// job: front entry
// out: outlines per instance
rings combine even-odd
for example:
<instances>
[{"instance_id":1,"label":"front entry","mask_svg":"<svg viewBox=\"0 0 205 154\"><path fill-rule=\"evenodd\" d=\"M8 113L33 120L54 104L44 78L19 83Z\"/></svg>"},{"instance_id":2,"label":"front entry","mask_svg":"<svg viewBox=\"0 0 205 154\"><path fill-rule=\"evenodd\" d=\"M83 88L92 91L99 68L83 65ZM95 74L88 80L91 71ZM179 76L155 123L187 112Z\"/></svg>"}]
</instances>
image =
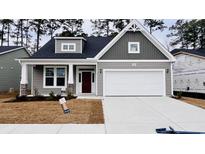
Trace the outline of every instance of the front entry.
<instances>
[{"instance_id":1,"label":"front entry","mask_svg":"<svg viewBox=\"0 0 205 154\"><path fill-rule=\"evenodd\" d=\"M82 72L82 93L91 93L91 72Z\"/></svg>"}]
</instances>

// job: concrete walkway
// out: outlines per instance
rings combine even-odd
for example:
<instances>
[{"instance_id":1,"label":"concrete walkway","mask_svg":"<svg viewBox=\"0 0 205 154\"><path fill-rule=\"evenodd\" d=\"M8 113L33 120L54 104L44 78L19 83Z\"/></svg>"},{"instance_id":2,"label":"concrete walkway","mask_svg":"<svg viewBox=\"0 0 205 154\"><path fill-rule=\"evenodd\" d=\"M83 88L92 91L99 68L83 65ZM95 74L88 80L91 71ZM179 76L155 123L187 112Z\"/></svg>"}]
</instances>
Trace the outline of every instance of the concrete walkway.
<instances>
[{"instance_id":1,"label":"concrete walkway","mask_svg":"<svg viewBox=\"0 0 205 154\"><path fill-rule=\"evenodd\" d=\"M1 124L0 127L0 134L103 134L105 133L105 129L104 124Z\"/></svg>"},{"instance_id":2,"label":"concrete walkway","mask_svg":"<svg viewBox=\"0 0 205 154\"><path fill-rule=\"evenodd\" d=\"M165 97L108 97L103 100L103 104L105 120L106 133L155 133L155 129L158 128L166 127L170 126L177 130L203 131L205 131L205 110L182 102L171 98Z\"/></svg>"}]
</instances>

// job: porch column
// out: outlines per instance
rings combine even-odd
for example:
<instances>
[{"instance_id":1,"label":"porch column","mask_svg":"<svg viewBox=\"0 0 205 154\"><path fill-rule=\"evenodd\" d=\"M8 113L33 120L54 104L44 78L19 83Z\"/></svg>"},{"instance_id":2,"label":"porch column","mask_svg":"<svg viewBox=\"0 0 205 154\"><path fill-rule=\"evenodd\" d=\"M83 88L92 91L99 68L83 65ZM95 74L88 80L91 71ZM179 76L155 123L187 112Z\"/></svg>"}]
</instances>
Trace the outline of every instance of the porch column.
<instances>
[{"instance_id":1,"label":"porch column","mask_svg":"<svg viewBox=\"0 0 205 154\"><path fill-rule=\"evenodd\" d=\"M28 68L27 64L22 63L21 66L21 74L20 89L20 96L26 96L28 91L27 87L28 89Z\"/></svg>"},{"instance_id":2,"label":"porch column","mask_svg":"<svg viewBox=\"0 0 205 154\"><path fill-rule=\"evenodd\" d=\"M69 64L68 78L68 91L70 94L74 94L74 83L73 70L73 64Z\"/></svg>"}]
</instances>

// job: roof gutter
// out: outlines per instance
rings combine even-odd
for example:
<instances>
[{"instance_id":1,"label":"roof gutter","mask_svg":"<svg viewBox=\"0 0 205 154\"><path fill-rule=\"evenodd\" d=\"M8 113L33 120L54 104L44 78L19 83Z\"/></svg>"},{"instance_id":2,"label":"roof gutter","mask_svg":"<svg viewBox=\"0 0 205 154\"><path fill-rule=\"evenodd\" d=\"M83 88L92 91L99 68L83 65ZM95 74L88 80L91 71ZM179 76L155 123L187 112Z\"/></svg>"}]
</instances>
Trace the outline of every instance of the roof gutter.
<instances>
[{"instance_id":1,"label":"roof gutter","mask_svg":"<svg viewBox=\"0 0 205 154\"><path fill-rule=\"evenodd\" d=\"M27 50L26 51L29 55L30 57L31 55L25 47L20 47L18 48L17 48L5 51L0 53L0 55L1 55L12 52L16 50L23 49Z\"/></svg>"},{"instance_id":2,"label":"roof gutter","mask_svg":"<svg viewBox=\"0 0 205 154\"><path fill-rule=\"evenodd\" d=\"M52 64L58 65L73 64L81 64L85 65L96 64L97 62L97 61L93 59L94 60L84 59L14 59L17 61L22 64L22 63L34 65L40 65L49 64L47 65L51 64L54 65Z\"/></svg>"}]
</instances>

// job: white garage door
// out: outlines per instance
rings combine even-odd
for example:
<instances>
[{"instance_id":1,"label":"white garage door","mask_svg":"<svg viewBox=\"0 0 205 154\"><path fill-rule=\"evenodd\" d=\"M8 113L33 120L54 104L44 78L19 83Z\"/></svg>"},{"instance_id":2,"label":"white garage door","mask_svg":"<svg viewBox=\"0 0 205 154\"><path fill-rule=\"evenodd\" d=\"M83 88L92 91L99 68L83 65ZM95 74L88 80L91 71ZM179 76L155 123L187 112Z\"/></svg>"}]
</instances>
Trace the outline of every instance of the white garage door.
<instances>
[{"instance_id":1,"label":"white garage door","mask_svg":"<svg viewBox=\"0 0 205 154\"><path fill-rule=\"evenodd\" d=\"M147 70L149 69L143 70L136 69L134 70L118 70L116 69L112 70L108 69L103 71L103 92L104 96L135 96L140 95L144 96L147 95L154 96L158 96L165 95L165 73L163 69Z\"/></svg>"}]
</instances>

